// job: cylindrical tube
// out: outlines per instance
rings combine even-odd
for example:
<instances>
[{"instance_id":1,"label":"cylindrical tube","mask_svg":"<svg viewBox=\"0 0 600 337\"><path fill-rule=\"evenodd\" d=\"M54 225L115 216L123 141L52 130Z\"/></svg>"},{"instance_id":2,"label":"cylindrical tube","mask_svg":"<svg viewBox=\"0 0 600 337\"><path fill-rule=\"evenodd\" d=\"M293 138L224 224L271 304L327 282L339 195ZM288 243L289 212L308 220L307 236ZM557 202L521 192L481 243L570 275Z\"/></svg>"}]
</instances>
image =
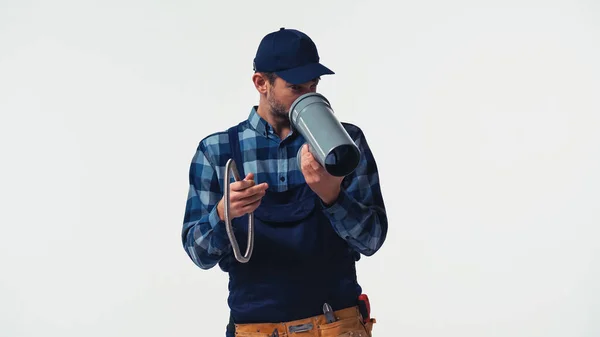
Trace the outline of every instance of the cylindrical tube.
<instances>
[{"instance_id":1,"label":"cylindrical tube","mask_svg":"<svg viewBox=\"0 0 600 337\"><path fill-rule=\"evenodd\" d=\"M292 127L303 135L310 147L310 151L319 163L333 176L345 176L353 172L360 160L360 151L343 126L335 116L332 108L329 102L323 95L316 93L307 93L297 98L291 106L289 114L290 120ZM298 154L298 165L301 165L300 152Z\"/></svg>"}]
</instances>

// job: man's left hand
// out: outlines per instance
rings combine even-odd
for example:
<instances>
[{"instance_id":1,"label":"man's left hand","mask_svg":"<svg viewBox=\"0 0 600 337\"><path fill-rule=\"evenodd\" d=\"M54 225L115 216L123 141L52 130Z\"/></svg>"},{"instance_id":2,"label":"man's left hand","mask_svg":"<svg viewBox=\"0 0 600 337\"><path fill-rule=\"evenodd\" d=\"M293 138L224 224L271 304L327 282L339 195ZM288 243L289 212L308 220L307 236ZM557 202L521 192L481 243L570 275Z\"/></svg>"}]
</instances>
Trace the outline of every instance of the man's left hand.
<instances>
[{"instance_id":1,"label":"man's left hand","mask_svg":"<svg viewBox=\"0 0 600 337\"><path fill-rule=\"evenodd\" d=\"M308 144L302 146L301 155L301 170L308 185L320 198L324 204L329 205L333 204L338 198L341 188L341 183L344 177L338 177L330 175L319 163L309 151Z\"/></svg>"}]
</instances>

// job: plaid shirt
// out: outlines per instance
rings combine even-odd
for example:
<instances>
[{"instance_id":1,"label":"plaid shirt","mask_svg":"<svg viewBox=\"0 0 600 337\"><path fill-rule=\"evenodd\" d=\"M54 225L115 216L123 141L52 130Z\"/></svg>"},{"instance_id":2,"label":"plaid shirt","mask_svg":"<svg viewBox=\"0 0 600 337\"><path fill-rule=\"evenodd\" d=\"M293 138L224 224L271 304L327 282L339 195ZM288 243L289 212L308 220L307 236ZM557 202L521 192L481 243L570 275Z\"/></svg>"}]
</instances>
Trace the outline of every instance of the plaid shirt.
<instances>
[{"instance_id":1,"label":"plaid shirt","mask_svg":"<svg viewBox=\"0 0 600 337\"><path fill-rule=\"evenodd\" d=\"M225 257L233 258L232 248L226 232L225 223L221 221L215 207L223 195L225 165L228 159L232 157L227 131L212 134L201 140L191 163L189 173L189 189L182 230L182 243L188 255L196 265L203 269L210 269ZM322 208L334 229L356 252L369 256L375 253L384 242L387 232L387 217L380 189L377 167L364 135L359 127L346 123L342 124L361 151L360 163L354 172L344 178L341 191L337 201L328 207L321 203ZM253 172L257 183L267 182L271 191L283 191L306 182L297 164L297 153L306 140L294 130L283 141L278 137L268 123L258 115L255 106L251 110L249 117L241 124L240 147L244 161L243 168L245 173Z\"/></svg>"}]
</instances>

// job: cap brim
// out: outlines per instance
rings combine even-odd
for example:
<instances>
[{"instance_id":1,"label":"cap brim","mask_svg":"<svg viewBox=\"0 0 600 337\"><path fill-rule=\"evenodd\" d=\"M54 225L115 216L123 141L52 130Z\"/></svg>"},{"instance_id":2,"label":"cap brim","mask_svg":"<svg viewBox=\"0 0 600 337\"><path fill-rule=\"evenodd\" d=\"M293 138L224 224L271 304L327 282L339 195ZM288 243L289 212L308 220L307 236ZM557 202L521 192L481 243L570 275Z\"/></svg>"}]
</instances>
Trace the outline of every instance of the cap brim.
<instances>
[{"instance_id":1,"label":"cap brim","mask_svg":"<svg viewBox=\"0 0 600 337\"><path fill-rule=\"evenodd\" d=\"M334 74L334 72L320 63L311 63L297 68L289 69L282 71L276 72L277 75L287 82L294 84L302 84L310 81L323 75L327 75Z\"/></svg>"}]
</instances>

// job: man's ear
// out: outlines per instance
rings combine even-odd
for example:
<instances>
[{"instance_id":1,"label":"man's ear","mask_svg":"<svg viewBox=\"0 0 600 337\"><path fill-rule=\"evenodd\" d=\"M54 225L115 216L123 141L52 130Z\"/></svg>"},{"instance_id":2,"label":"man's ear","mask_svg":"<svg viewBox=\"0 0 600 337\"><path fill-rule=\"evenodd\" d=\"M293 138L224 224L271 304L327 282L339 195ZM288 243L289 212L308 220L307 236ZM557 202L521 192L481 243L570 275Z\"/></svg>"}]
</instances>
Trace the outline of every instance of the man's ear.
<instances>
[{"instance_id":1,"label":"man's ear","mask_svg":"<svg viewBox=\"0 0 600 337\"><path fill-rule=\"evenodd\" d=\"M262 94L266 95L266 94L268 90L268 79L262 74L257 72L253 74L252 78L253 84L254 82L255 87L260 94Z\"/></svg>"}]
</instances>

